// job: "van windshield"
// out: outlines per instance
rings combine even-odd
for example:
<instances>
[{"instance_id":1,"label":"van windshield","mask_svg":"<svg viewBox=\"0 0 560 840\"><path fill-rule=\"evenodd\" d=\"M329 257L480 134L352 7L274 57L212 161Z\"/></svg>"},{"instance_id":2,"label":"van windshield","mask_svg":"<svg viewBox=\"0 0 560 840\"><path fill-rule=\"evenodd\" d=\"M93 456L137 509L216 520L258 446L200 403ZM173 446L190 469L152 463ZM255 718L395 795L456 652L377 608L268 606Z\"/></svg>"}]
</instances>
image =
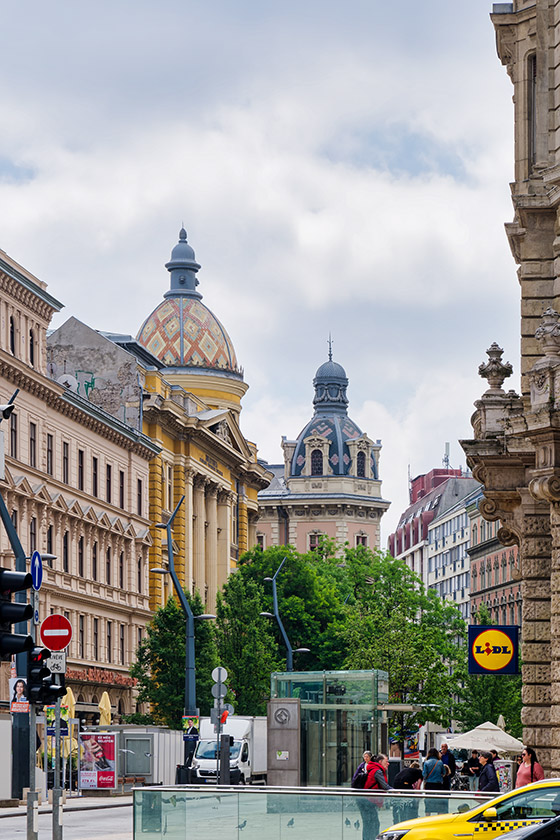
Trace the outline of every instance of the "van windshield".
<instances>
[{"instance_id":1,"label":"van windshield","mask_svg":"<svg viewBox=\"0 0 560 840\"><path fill-rule=\"evenodd\" d=\"M197 745L195 756L200 759L205 759L216 760L216 756L217 746L216 741L204 740L200 740ZM241 743L242 742L236 741L230 748L230 759L234 759L238 757L240 751Z\"/></svg>"}]
</instances>

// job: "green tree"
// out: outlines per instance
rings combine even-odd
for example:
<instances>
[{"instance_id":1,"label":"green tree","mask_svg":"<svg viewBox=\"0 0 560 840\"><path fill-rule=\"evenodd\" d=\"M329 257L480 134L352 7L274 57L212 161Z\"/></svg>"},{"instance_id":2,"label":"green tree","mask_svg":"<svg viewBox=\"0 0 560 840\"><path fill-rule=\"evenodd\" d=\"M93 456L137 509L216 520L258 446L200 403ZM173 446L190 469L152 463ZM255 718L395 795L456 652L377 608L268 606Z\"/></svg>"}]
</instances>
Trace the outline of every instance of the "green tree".
<instances>
[{"instance_id":1,"label":"green tree","mask_svg":"<svg viewBox=\"0 0 560 840\"><path fill-rule=\"evenodd\" d=\"M382 552L360 551L348 549L345 562L347 577L343 584L349 591L348 602L353 599L342 634L347 648L345 668L375 668L388 671L390 700L394 702L417 704L424 706L422 714L403 716L400 722L400 728L412 728L421 718L444 724L449 723L453 713L453 702L465 673L465 626L459 611L454 605L441 599L433 590L425 592L420 578L404 563Z\"/></svg>"},{"instance_id":2,"label":"green tree","mask_svg":"<svg viewBox=\"0 0 560 840\"><path fill-rule=\"evenodd\" d=\"M146 635L137 648L136 659L130 670L131 676L137 679L138 702L150 704L150 714L141 716L135 715L129 717L130 722L152 723L181 729L185 697L185 665L186 625L184 613L174 597L170 597L165 606L158 609L146 630ZM212 704L211 689L212 681L211 672L217 663L217 652L212 628L207 621L195 622L195 653L197 701L201 714L207 715ZM204 606L198 593L193 597L185 593L195 616L204 613Z\"/></svg>"},{"instance_id":3,"label":"green tree","mask_svg":"<svg viewBox=\"0 0 560 840\"><path fill-rule=\"evenodd\" d=\"M217 600L216 638L219 660L228 672L228 684L232 691L236 714L257 715L266 715L267 700L270 695L270 673L281 668L281 664L276 658L276 639L268 621L259 616L264 607L263 602L264 594L262 585L238 572L230 576Z\"/></svg>"},{"instance_id":4,"label":"green tree","mask_svg":"<svg viewBox=\"0 0 560 840\"><path fill-rule=\"evenodd\" d=\"M465 680L464 689L465 701L456 712L457 719L461 722L462 731L467 731L487 721L497 723L498 718L501 713L506 723L506 730L515 737L522 738L521 712L522 706L521 694L522 684L521 675L491 674L483 675L468 675ZM477 613L473 614L474 623L485 626L494 624L486 605L482 604Z\"/></svg>"},{"instance_id":5,"label":"green tree","mask_svg":"<svg viewBox=\"0 0 560 840\"><path fill-rule=\"evenodd\" d=\"M344 646L337 631L346 611L337 589L336 582L320 572L325 558L319 553L300 554L291 546L269 547L264 551L253 549L242 556L237 573L245 579L250 579L264 587L264 611L273 612L272 583L264 583L264 577L273 577L285 556L286 562L277 579L277 592L280 615L293 649L300 647L309 648L310 653L295 655L295 666L307 670L337 669L341 667L344 657ZM277 641L277 660L285 660L285 647L277 628L272 622L271 626Z\"/></svg>"}]
</instances>

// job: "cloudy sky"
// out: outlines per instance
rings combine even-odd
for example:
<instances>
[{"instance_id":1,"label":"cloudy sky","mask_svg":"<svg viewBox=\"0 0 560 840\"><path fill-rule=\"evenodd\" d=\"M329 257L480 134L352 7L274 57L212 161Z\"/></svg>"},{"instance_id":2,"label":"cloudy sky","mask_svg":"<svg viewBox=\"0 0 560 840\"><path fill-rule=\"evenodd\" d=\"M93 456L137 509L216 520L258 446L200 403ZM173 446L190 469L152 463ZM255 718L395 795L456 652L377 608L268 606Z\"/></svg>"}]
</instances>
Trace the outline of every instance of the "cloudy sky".
<instances>
[{"instance_id":1,"label":"cloudy sky","mask_svg":"<svg viewBox=\"0 0 560 840\"><path fill-rule=\"evenodd\" d=\"M326 357L328 332L333 336L333 354L349 374L350 414L363 430L383 443L381 466L384 496L393 503L385 518L384 541L407 503L408 464L413 475L440 466L446 441L450 441L452 467L466 463L456 439L470 436L471 403L485 390L476 368L495 339L518 370L518 283L502 224L513 217L508 185L513 173L511 84L498 59L486 0L387 3L380 0L319 1L103 0L88 5L61 0L0 1L3 46L0 52L0 248L44 281L65 307L52 326L74 315L96 328L134 334L168 288L167 261L183 221L202 268L199 277L204 300L229 331L250 388L244 401L243 430L270 463L281 461L280 436L295 437L311 415L313 372Z\"/></svg>"}]
</instances>

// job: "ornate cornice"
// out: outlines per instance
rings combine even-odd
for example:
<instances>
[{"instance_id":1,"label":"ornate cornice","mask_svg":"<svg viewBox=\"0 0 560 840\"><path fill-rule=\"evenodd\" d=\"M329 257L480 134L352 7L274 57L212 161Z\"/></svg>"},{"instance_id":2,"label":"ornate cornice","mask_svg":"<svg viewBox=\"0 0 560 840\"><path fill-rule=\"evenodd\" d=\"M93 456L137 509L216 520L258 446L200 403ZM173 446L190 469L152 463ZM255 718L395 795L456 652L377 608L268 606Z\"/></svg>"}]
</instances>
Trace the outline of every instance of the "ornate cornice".
<instances>
[{"instance_id":1,"label":"ornate cornice","mask_svg":"<svg viewBox=\"0 0 560 840\"><path fill-rule=\"evenodd\" d=\"M0 289L4 290L14 300L28 307L49 323L54 313L59 311L63 308L63 304L7 262L0 255Z\"/></svg>"}]
</instances>

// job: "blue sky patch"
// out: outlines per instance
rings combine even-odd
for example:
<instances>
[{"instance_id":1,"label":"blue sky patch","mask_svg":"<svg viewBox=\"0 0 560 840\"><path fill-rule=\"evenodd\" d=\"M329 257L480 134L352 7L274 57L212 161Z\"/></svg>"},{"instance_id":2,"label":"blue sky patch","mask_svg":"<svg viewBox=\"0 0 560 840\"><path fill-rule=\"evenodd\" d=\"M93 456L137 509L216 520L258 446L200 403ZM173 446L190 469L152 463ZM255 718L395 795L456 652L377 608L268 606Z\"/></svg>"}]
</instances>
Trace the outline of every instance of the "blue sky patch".
<instances>
[{"instance_id":1,"label":"blue sky patch","mask_svg":"<svg viewBox=\"0 0 560 840\"><path fill-rule=\"evenodd\" d=\"M35 173L31 168L17 165L12 161L7 158L0 156L0 181L6 183L24 183L33 179Z\"/></svg>"}]
</instances>

